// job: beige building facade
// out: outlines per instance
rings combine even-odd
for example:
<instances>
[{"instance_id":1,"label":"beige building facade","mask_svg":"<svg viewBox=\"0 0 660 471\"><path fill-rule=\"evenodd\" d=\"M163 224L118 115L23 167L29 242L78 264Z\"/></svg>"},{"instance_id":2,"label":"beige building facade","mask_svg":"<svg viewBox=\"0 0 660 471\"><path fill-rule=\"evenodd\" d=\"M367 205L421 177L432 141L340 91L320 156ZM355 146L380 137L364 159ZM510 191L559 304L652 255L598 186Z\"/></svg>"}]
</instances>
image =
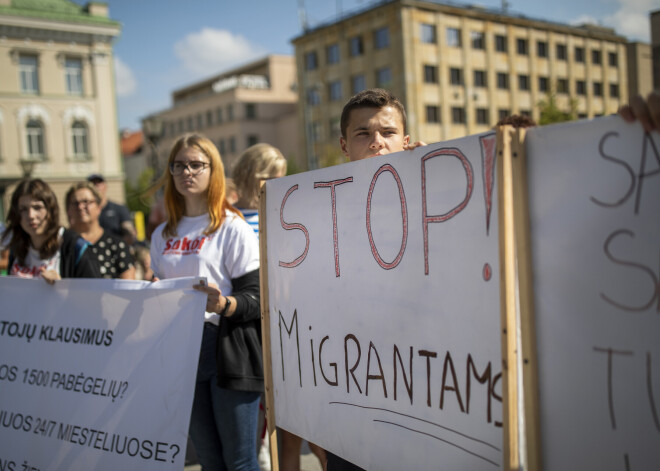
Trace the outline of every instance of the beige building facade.
<instances>
[{"instance_id":1,"label":"beige building facade","mask_svg":"<svg viewBox=\"0 0 660 471\"><path fill-rule=\"evenodd\" d=\"M85 7L63 0L47 0L40 2L25 0L0 0L0 194L2 198L0 217L5 218L14 185L27 174L46 180L56 192L61 208L64 195L71 184L84 179L91 173L102 173L109 182L109 198L124 201L123 176L119 148L113 66L113 42L120 32L119 23L109 19L107 5L100 3L89 3ZM66 224L66 213L62 213L61 223Z\"/></svg>"},{"instance_id":2,"label":"beige building facade","mask_svg":"<svg viewBox=\"0 0 660 471\"><path fill-rule=\"evenodd\" d=\"M620 104L628 101L628 81L625 38L606 28L591 26L576 27L504 14L495 10L473 7L461 7L419 0L390 0L365 9L340 21L315 28L294 39L298 72L301 122L305 131L301 138L301 147L307 151L309 167L320 165L338 153L339 119L343 105L353 94L365 88L380 87L389 89L404 103L408 116L408 131L412 139L433 142L455 138L487 130L501 118L510 114L528 114L538 121L539 113L538 103L553 91L560 108L568 111L574 106L577 117L592 117L616 112Z\"/></svg>"},{"instance_id":3,"label":"beige building facade","mask_svg":"<svg viewBox=\"0 0 660 471\"><path fill-rule=\"evenodd\" d=\"M231 169L242 152L248 147L259 142L271 144L281 150L292 168L300 168L298 145L298 119L295 63L292 56L271 55L261 59L175 91L172 95L172 107L149 116L142 121L145 136L153 140L154 133L150 126L158 129L157 133L158 171L163 171L170 149L178 137L185 133L194 132L203 134L215 143L221 154L227 175L231 175Z\"/></svg>"}]
</instances>

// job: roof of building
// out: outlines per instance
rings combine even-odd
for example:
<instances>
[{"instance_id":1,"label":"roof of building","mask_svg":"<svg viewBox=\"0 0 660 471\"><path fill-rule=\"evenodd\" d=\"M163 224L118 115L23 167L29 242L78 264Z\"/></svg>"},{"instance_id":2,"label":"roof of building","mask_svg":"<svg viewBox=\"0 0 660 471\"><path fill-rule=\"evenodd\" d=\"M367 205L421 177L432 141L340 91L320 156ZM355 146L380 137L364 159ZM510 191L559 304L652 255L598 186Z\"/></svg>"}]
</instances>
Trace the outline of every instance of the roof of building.
<instances>
[{"instance_id":1,"label":"roof of building","mask_svg":"<svg viewBox=\"0 0 660 471\"><path fill-rule=\"evenodd\" d=\"M10 0L9 6L0 4L0 15L7 15L42 19L46 19L79 23L89 23L93 24L119 26L119 22L112 20L109 17L91 13L95 10L89 7L107 7L107 3L101 2L90 2L84 6L79 5L69 0Z\"/></svg>"},{"instance_id":2,"label":"roof of building","mask_svg":"<svg viewBox=\"0 0 660 471\"><path fill-rule=\"evenodd\" d=\"M542 25L547 28L590 37L625 40L623 36L618 35L614 29L592 24L572 25L536 18L531 18L517 12L478 5L471 5L449 0L381 0L366 6L362 6L339 15L336 19L311 26L307 25L302 33L291 40L294 44L303 39L308 35L340 23L350 18L358 16L387 5L399 3L403 6L421 7L479 18L486 18L497 21L504 21L516 24L527 25Z\"/></svg>"},{"instance_id":3,"label":"roof of building","mask_svg":"<svg viewBox=\"0 0 660 471\"><path fill-rule=\"evenodd\" d=\"M122 133L120 145L122 156L126 156L135 154L141 151L144 141L144 136L142 131L137 131L133 132L129 131Z\"/></svg>"}]
</instances>

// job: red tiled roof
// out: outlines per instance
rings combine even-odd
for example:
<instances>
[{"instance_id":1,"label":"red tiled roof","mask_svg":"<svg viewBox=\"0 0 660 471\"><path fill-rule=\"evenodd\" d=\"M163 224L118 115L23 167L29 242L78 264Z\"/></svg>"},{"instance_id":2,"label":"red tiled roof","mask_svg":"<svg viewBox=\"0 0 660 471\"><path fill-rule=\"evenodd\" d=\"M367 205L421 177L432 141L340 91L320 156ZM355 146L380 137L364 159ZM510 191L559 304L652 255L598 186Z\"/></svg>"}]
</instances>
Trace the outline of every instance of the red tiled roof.
<instances>
[{"instance_id":1,"label":"red tiled roof","mask_svg":"<svg viewBox=\"0 0 660 471\"><path fill-rule=\"evenodd\" d=\"M128 155L132 155L141 151L144 140L142 131L138 131L134 132L126 131L121 137L121 152L124 156Z\"/></svg>"}]
</instances>

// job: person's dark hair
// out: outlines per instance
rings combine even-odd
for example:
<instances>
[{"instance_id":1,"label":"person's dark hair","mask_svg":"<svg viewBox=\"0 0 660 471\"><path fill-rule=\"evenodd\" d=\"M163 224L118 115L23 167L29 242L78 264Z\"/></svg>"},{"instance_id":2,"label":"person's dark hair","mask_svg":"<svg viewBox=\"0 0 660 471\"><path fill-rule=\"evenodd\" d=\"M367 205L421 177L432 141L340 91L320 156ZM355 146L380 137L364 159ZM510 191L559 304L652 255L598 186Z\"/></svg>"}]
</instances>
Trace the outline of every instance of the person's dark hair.
<instances>
[{"instance_id":1,"label":"person's dark hair","mask_svg":"<svg viewBox=\"0 0 660 471\"><path fill-rule=\"evenodd\" d=\"M496 126L507 125L511 125L516 128L521 128L536 127L537 123L530 117L526 115L522 115L512 114L514 115L509 115L501 119L497 122Z\"/></svg>"},{"instance_id":2,"label":"person's dark hair","mask_svg":"<svg viewBox=\"0 0 660 471\"><path fill-rule=\"evenodd\" d=\"M9 248L19 263L24 264L30 244L30 237L23 229L20 224L21 218L19 207L19 199L23 196L29 196L33 199L41 201L45 204L48 217L46 231L46 240L39 250L39 255L43 260L54 255L59 247L58 232L60 227L59 220L59 209L56 196L48 184L40 179L27 179L20 182L14 191L11 199L11 203L7 218L7 226L3 234L3 238L10 235Z\"/></svg>"},{"instance_id":3,"label":"person's dark hair","mask_svg":"<svg viewBox=\"0 0 660 471\"><path fill-rule=\"evenodd\" d=\"M407 120L405 110L401 102L392 94L386 90L378 88L372 88L360 92L350 98L344 107L341 115L340 124L341 133L342 137L346 138L346 132L348 125L350 114L353 110L361 108L383 108L387 106L391 106L397 109L401 115L404 133L405 133Z\"/></svg>"}]
</instances>

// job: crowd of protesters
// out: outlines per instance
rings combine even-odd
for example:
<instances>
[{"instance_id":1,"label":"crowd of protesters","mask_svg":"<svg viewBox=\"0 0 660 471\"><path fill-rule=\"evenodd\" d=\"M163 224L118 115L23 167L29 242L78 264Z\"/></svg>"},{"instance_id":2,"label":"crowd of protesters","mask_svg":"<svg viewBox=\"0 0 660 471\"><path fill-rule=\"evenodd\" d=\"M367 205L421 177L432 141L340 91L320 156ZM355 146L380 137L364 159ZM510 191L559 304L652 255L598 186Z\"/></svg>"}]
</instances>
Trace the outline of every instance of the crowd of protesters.
<instances>
[{"instance_id":1,"label":"crowd of protesters","mask_svg":"<svg viewBox=\"0 0 660 471\"><path fill-rule=\"evenodd\" d=\"M38 178L22 180L14 190L4 226L0 228L0 268L12 276L43 279L50 285L63 278L112 278L152 280L188 276L206 276L207 282L192 286L207 295L203 332L190 427L190 434L200 462L205 470L249 470L270 469L267 460L257 462L257 452L264 441L263 427L258 427L260 404L264 390L260 319L258 220L258 200L260 187L266 180L286 175L287 161L279 150L265 143L254 145L243 153L232 172L234 182L226 178L222 157L209 139L197 134L186 134L177 139L170 152L166 170L156 185L164 190L159 210L153 214L150 248L146 243L136 243L136 231L127 208L107 199L107 186L103 176L96 174L72 186L66 194L65 205L69 228L64 227L55 194L46 182ZM402 104L386 90L369 89L351 98L342 112L340 146L347 159L352 161L415 148L426 144L412 141L406 133L406 115ZM639 120L646 131L660 130L660 94L654 92L645 100L637 96L618 112L627 121ZM300 438L281 430L280 466L287 471L300 470ZM352 470L358 468L310 443L324 470ZM184 238L204 240L203 250L170 251L168 241ZM506 123L517 125L515 119Z\"/></svg>"}]
</instances>

